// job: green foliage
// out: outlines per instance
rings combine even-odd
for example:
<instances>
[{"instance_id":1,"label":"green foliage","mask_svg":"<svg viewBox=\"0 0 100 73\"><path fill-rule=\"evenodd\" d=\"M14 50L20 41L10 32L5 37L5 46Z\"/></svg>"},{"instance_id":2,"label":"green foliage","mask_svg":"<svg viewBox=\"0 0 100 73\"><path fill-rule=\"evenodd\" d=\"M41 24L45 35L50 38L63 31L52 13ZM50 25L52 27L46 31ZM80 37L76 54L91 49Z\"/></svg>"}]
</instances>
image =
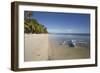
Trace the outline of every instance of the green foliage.
<instances>
[{"instance_id":1,"label":"green foliage","mask_svg":"<svg viewBox=\"0 0 100 73\"><path fill-rule=\"evenodd\" d=\"M30 17L34 14L30 11L26 11L24 14L24 30L25 28L24 32L27 33L34 33L38 34L41 33L48 33L47 28L43 25L39 23L36 19Z\"/></svg>"}]
</instances>

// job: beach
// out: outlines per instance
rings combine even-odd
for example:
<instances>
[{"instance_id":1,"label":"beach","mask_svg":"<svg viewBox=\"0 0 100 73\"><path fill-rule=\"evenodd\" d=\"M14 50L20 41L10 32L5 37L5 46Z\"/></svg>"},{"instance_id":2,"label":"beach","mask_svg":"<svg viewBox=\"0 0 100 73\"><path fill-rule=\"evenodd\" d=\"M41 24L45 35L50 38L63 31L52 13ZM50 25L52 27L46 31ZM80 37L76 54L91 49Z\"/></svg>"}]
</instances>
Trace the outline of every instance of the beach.
<instances>
[{"instance_id":1,"label":"beach","mask_svg":"<svg viewBox=\"0 0 100 73\"><path fill-rule=\"evenodd\" d=\"M24 61L35 61L48 60L48 34L25 34L25 48Z\"/></svg>"},{"instance_id":2,"label":"beach","mask_svg":"<svg viewBox=\"0 0 100 73\"><path fill-rule=\"evenodd\" d=\"M50 60L62 60L77 59L83 59L90 58L90 49L83 46L82 48L81 46L69 47L69 46L65 44L61 44L58 42L56 42L49 37L51 36L49 36L50 34L25 34L25 59L23 60L28 61L35 61Z\"/></svg>"},{"instance_id":3,"label":"beach","mask_svg":"<svg viewBox=\"0 0 100 73\"><path fill-rule=\"evenodd\" d=\"M54 41L48 40L50 41L49 52L49 59L52 60L67 60L71 59L69 60L74 59L85 59L90 58L90 49L88 49L84 47L77 46L73 47L69 47L68 45L63 45L62 43L62 45L58 43L52 42Z\"/></svg>"}]
</instances>

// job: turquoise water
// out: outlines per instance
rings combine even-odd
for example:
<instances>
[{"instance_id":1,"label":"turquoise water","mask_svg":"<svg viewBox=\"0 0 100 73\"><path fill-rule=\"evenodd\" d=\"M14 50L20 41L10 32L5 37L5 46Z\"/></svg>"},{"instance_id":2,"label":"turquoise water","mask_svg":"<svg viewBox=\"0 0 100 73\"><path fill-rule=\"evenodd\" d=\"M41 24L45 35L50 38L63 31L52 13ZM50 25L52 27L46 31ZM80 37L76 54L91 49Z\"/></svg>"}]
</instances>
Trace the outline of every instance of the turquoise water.
<instances>
[{"instance_id":1,"label":"turquoise water","mask_svg":"<svg viewBox=\"0 0 100 73\"><path fill-rule=\"evenodd\" d=\"M49 37L49 39L55 42L56 43L63 43L64 41L68 42L66 41L72 40L81 41L86 43L88 43L84 45L87 46L89 49L90 45L90 35L88 34L50 34Z\"/></svg>"}]
</instances>

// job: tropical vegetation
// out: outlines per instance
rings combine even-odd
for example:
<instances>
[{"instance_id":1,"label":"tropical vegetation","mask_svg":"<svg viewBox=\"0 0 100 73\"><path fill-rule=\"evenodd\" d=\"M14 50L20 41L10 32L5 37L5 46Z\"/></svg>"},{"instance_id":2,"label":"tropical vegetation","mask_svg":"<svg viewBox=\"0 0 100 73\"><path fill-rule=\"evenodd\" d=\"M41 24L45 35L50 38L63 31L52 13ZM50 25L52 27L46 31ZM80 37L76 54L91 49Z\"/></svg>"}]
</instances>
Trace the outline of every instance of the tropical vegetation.
<instances>
[{"instance_id":1,"label":"tropical vegetation","mask_svg":"<svg viewBox=\"0 0 100 73\"><path fill-rule=\"evenodd\" d=\"M47 29L44 25L39 23L34 17L33 19L34 13L31 11L25 11L24 14L24 32L26 33L30 33L34 34L34 33L38 34L43 33L48 33Z\"/></svg>"}]
</instances>

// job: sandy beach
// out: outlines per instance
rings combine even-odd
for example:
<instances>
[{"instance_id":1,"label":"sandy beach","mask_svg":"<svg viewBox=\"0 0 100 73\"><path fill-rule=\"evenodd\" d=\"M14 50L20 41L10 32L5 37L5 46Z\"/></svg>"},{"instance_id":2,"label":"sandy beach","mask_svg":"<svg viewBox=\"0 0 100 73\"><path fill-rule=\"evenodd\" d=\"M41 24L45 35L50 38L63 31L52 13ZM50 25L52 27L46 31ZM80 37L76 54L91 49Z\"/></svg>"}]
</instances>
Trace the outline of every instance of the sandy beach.
<instances>
[{"instance_id":1,"label":"sandy beach","mask_svg":"<svg viewBox=\"0 0 100 73\"><path fill-rule=\"evenodd\" d=\"M38 60L39 61L44 60L48 60L48 34L25 34L25 56L24 60L27 61L37 61Z\"/></svg>"},{"instance_id":2,"label":"sandy beach","mask_svg":"<svg viewBox=\"0 0 100 73\"><path fill-rule=\"evenodd\" d=\"M49 59L52 60L61 60L74 59L85 59L90 57L90 51L89 47L88 49L84 47L77 46L73 47L69 47L68 45L62 45L56 42L57 43L53 42L55 41L49 40L50 44L49 49Z\"/></svg>"},{"instance_id":3,"label":"sandy beach","mask_svg":"<svg viewBox=\"0 0 100 73\"><path fill-rule=\"evenodd\" d=\"M25 34L25 61L34 61L49 60L60 60L75 59L82 59L89 58L90 56L90 49L88 49L84 47L77 46L73 47L69 47L68 45L62 45L58 43L53 41L54 40L49 39L49 34Z\"/></svg>"}]
</instances>

